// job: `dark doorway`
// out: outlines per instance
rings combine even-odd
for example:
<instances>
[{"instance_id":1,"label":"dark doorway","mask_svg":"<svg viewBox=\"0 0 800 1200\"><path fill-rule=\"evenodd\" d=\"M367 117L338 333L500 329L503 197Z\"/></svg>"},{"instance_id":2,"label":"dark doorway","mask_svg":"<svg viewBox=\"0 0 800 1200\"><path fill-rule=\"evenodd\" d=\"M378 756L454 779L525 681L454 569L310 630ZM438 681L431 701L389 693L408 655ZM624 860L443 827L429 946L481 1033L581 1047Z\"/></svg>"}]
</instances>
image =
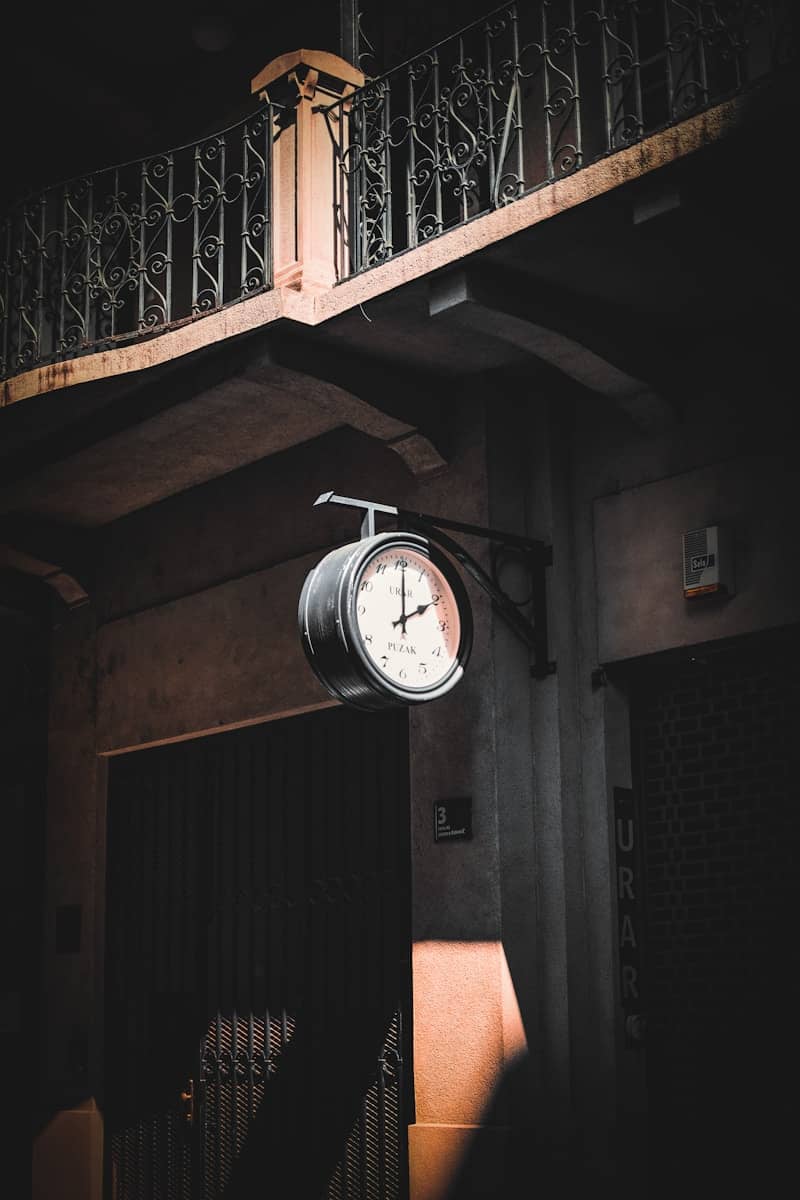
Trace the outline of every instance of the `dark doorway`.
<instances>
[{"instance_id":1,"label":"dark doorway","mask_svg":"<svg viewBox=\"0 0 800 1200\"><path fill-rule=\"evenodd\" d=\"M406 714L365 714L336 709L119 757L111 763L108 848L107 991L107 1194L110 1200L209 1200L263 1196L297 1200L400 1200L406 1193L406 1086L410 973L408 752Z\"/></svg>"},{"instance_id":2,"label":"dark doorway","mask_svg":"<svg viewBox=\"0 0 800 1200\"><path fill-rule=\"evenodd\" d=\"M645 1050L649 1116L649 1196L751 1196L782 1188L793 1139L793 1105L786 1105L798 1067L797 1011L800 999L796 929L800 843L800 691L798 630L786 630L716 647L699 649L644 669L633 693L634 751L643 835L645 922L642 1007L646 1020Z\"/></svg>"},{"instance_id":3,"label":"dark doorway","mask_svg":"<svg viewBox=\"0 0 800 1200\"><path fill-rule=\"evenodd\" d=\"M50 661L51 598L53 593L38 580L0 570L0 756L2 767L0 778L0 909L0 933L3 949L0 994L0 1053L6 1074L15 1081L0 1124L0 1152L9 1179L16 1179L19 1197L30 1196L32 1185L32 1138L51 1115L43 1100L40 1083L45 1067L42 991L43 890L45 881L45 825L48 736L48 691ZM66 1052L62 1061L63 1093L86 1095L85 1059L75 1062Z\"/></svg>"}]
</instances>

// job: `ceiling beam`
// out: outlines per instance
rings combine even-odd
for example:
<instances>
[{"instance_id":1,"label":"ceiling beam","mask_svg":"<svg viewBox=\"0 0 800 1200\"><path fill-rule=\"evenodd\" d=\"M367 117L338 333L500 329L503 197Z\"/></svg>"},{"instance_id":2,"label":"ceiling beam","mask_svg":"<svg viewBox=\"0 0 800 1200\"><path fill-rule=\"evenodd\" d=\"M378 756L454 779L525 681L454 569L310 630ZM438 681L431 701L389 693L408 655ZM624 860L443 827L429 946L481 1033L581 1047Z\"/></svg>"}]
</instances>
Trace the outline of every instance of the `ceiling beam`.
<instances>
[{"instance_id":1,"label":"ceiling beam","mask_svg":"<svg viewBox=\"0 0 800 1200\"><path fill-rule=\"evenodd\" d=\"M0 567L37 579L56 593L67 608L77 608L89 602L89 581L91 573L91 552L89 538L85 532L32 517L16 516L0 516Z\"/></svg>"},{"instance_id":2,"label":"ceiling beam","mask_svg":"<svg viewBox=\"0 0 800 1200\"><path fill-rule=\"evenodd\" d=\"M449 321L508 343L543 361L592 391L606 397L622 408L641 429L650 432L669 427L675 420L674 407L645 381L622 366L623 352L608 348L607 317L598 311L594 336L598 346L591 348L585 328L578 330L575 315L562 303L543 296L538 304L532 303L530 282L510 287L508 275L497 282L476 272L459 270L432 277L429 291L429 313L432 318Z\"/></svg>"}]
</instances>

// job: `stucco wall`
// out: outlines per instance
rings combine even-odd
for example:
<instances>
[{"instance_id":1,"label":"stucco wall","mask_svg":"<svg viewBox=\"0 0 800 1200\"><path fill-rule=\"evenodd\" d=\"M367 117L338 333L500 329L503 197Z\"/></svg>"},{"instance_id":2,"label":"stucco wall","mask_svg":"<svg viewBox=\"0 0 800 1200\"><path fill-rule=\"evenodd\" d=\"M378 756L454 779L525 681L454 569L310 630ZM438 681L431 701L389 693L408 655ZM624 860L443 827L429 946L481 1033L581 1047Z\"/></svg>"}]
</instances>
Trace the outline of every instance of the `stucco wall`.
<instances>
[{"instance_id":1,"label":"stucco wall","mask_svg":"<svg viewBox=\"0 0 800 1200\"><path fill-rule=\"evenodd\" d=\"M80 902L88 915L87 939L67 963L46 946L46 972L54 987L52 1078L66 1027L88 1030L89 1077L71 1112L89 1113L102 1078L103 775L97 757L330 704L304 659L296 629L296 603L305 572L332 546L358 537L359 517L348 509L312 508L317 494L329 489L528 534L553 544L553 567L548 570L552 675L531 681L528 655L468 578L477 631L470 671L453 695L410 714L415 1120L410 1136L413 1200L439 1200L455 1177L465 1196L536 1146L539 1179L575 1168L596 1179L613 1170L619 1081L626 1128L636 1119L640 1073L624 1043L615 974L611 791L631 784L624 687L598 685L596 666L796 619L793 555L782 556L790 523L775 518L791 510L792 470L780 454L704 440L699 418L647 437L616 412L575 390L527 377L501 401L485 387L461 390L446 471L419 484L388 449L345 428L123 519L109 529L91 609L66 616L53 653L57 679L51 718L49 863L52 905ZM686 612L680 581L680 532L700 524L728 521L735 527L737 594L726 603ZM456 795L472 798L474 837L468 842L434 843L431 817L436 800ZM94 1159L82 1197L94 1186L103 1126L92 1116ZM487 566L488 544L464 537L468 549ZM37 1170L54 1161L43 1132ZM514 1128L527 1131L508 1152Z\"/></svg>"},{"instance_id":2,"label":"stucco wall","mask_svg":"<svg viewBox=\"0 0 800 1200\"><path fill-rule=\"evenodd\" d=\"M450 430L449 467L439 475L418 484L392 451L351 430L339 430L108 526L91 608L65 617L65 631L55 649L54 670L61 682L50 731L56 769L51 773L51 866L59 897L77 897L97 919L65 975L50 946L46 953L62 1016L86 1032L92 1071L82 1095L62 1111L84 1121L90 1104L94 1129L85 1177L75 1180L75 1196L88 1197L98 1181L103 1128L92 1098L102 1087L103 756L286 715L331 703L304 659L297 630L297 602L304 575L329 547L359 537L359 514L342 508L312 508L323 490L389 502L478 524L488 524L484 399L477 393L462 398L457 427ZM524 1041L517 998L502 945L496 756L498 706L493 679L491 607L484 593L467 578L477 628L468 676L451 696L411 713L411 749L413 914L414 1064L417 1122L410 1137L415 1197L440 1197L462 1156L466 1129L471 1156L489 1126L489 1162L497 1163L512 1110L494 1108L495 1093ZM454 794L472 797L475 835L471 842L434 844L432 818L435 800ZM42 1133L37 1146L37 1175L44 1195L58 1169L59 1141ZM464 538L469 550L487 567L488 542ZM529 803L529 777L519 791L518 803ZM470 981L476 1004L465 1003L465 979ZM65 1025L53 1012L54 1030Z\"/></svg>"},{"instance_id":3,"label":"stucco wall","mask_svg":"<svg viewBox=\"0 0 800 1200\"><path fill-rule=\"evenodd\" d=\"M594 505L595 550L597 570L598 654L600 662L609 663L682 646L689 646L790 623L797 619L800 561L796 553L792 517L795 510L796 471L783 452L770 454L743 455L596 498ZM683 598L681 533L708 525L719 525L732 531L734 594L725 599L710 597Z\"/></svg>"},{"instance_id":4,"label":"stucco wall","mask_svg":"<svg viewBox=\"0 0 800 1200\"><path fill-rule=\"evenodd\" d=\"M612 406L573 388L566 391L559 409L569 443L562 470L570 480L570 518L574 558L572 584L578 612L575 632L578 648L575 683L579 699L578 784L591 924L602 935L603 920L616 923L614 788L631 788L630 671L652 669L649 657L799 622L798 561L792 532L795 513L792 408L784 382L755 379L745 372L733 388L712 390L687 377L669 427L647 435ZM605 949L595 942L596 963L590 980L612 971L610 1017L616 1042L616 1176L620 1186L640 1187L647 1149L646 1050L627 1035L621 997L618 930L605 926ZM735 594L727 599L683 599L681 533L706 524L727 525L733 534ZM710 378L714 375L713 344L697 344ZM592 1052L591 1037L579 1056L583 1063Z\"/></svg>"}]
</instances>

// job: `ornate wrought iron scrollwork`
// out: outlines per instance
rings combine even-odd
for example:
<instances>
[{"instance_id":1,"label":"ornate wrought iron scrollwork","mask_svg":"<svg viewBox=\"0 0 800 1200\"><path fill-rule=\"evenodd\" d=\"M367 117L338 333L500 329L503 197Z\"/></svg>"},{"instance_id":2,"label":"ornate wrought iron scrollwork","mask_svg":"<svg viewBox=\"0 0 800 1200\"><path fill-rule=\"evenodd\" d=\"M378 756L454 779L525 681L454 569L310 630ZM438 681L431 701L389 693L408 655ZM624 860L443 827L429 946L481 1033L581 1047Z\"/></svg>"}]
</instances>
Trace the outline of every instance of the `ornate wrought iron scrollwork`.
<instances>
[{"instance_id":1,"label":"ornate wrought iron scrollwork","mask_svg":"<svg viewBox=\"0 0 800 1200\"><path fill-rule=\"evenodd\" d=\"M541 0L534 5L505 4L479 21L375 80L326 111L338 158L339 176L334 214L340 278L365 270L529 191L552 182L747 87L790 61L786 0Z\"/></svg>"},{"instance_id":2,"label":"ornate wrought iron scrollwork","mask_svg":"<svg viewBox=\"0 0 800 1200\"><path fill-rule=\"evenodd\" d=\"M195 143L56 185L20 205L3 221L0 267L0 374L5 378L37 365L152 335L179 321L204 315L271 286L270 212L271 109L268 104L238 124Z\"/></svg>"},{"instance_id":3,"label":"ornate wrought iron scrollwork","mask_svg":"<svg viewBox=\"0 0 800 1200\"><path fill-rule=\"evenodd\" d=\"M512 4L376 81L372 80L341 107L346 120L337 121L339 158L342 175L337 223L348 246L349 261L341 263L342 275L380 263L398 250L410 248L478 214L487 194L497 206L521 194L519 93L516 84L518 61L516 8Z\"/></svg>"},{"instance_id":4,"label":"ornate wrought iron scrollwork","mask_svg":"<svg viewBox=\"0 0 800 1200\"><path fill-rule=\"evenodd\" d=\"M356 65L367 77L376 75L380 72L379 61L379 53L369 36L365 27L364 14L359 4L356 13Z\"/></svg>"},{"instance_id":5,"label":"ornate wrought iron scrollwork","mask_svg":"<svg viewBox=\"0 0 800 1200\"><path fill-rule=\"evenodd\" d=\"M326 109L337 165L334 218L339 278L362 271L556 180L745 89L793 62L792 5L782 0L542 0L529 4L508 3ZM178 321L195 319L271 286L270 203L271 110L268 104L240 123L188 145L46 189L11 211L0 227L0 379L50 362L158 333ZM370 52L362 31L359 46Z\"/></svg>"}]
</instances>

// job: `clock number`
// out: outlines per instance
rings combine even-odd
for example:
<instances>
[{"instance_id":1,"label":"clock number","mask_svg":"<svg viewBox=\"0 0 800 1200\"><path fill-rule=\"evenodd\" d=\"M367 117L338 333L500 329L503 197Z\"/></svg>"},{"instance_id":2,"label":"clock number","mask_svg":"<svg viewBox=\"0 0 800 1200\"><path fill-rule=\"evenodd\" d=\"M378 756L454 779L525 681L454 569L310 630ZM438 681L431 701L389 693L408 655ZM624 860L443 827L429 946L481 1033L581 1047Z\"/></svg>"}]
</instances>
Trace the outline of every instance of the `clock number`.
<instances>
[{"instance_id":1,"label":"clock number","mask_svg":"<svg viewBox=\"0 0 800 1200\"><path fill-rule=\"evenodd\" d=\"M379 563L376 567L376 574L382 574L386 572L387 567L387 563Z\"/></svg>"},{"instance_id":2,"label":"clock number","mask_svg":"<svg viewBox=\"0 0 800 1200\"><path fill-rule=\"evenodd\" d=\"M424 663L419 663L419 672L422 676L427 674L427 665Z\"/></svg>"},{"instance_id":3,"label":"clock number","mask_svg":"<svg viewBox=\"0 0 800 1200\"><path fill-rule=\"evenodd\" d=\"M388 666L388 655L383 655L380 659L382 665L385 670Z\"/></svg>"},{"instance_id":4,"label":"clock number","mask_svg":"<svg viewBox=\"0 0 800 1200\"><path fill-rule=\"evenodd\" d=\"M426 574L424 567L420 572L418 578L418 580L420 583Z\"/></svg>"},{"instance_id":5,"label":"clock number","mask_svg":"<svg viewBox=\"0 0 800 1200\"><path fill-rule=\"evenodd\" d=\"M372 644L373 640L373 638L372 634L366 634L365 637L365 642L369 644Z\"/></svg>"},{"instance_id":6,"label":"clock number","mask_svg":"<svg viewBox=\"0 0 800 1200\"><path fill-rule=\"evenodd\" d=\"M441 654L441 648L442 647L438 646L432 649L432 655L440 658Z\"/></svg>"},{"instance_id":7,"label":"clock number","mask_svg":"<svg viewBox=\"0 0 800 1200\"><path fill-rule=\"evenodd\" d=\"M447 627L447 622L444 620L440 620L438 623L438 627L440 632L446 631Z\"/></svg>"},{"instance_id":8,"label":"clock number","mask_svg":"<svg viewBox=\"0 0 800 1200\"><path fill-rule=\"evenodd\" d=\"M399 677L400 679L404 679L407 677L407 673L404 667L399 670Z\"/></svg>"},{"instance_id":9,"label":"clock number","mask_svg":"<svg viewBox=\"0 0 800 1200\"><path fill-rule=\"evenodd\" d=\"M441 597L437 594L433 594L431 599L431 603L435 606L439 604Z\"/></svg>"},{"instance_id":10,"label":"clock number","mask_svg":"<svg viewBox=\"0 0 800 1200\"><path fill-rule=\"evenodd\" d=\"M395 569L405 570L408 565L407 559L401 558L397 560L395 565Z\"/></svg>"},{"instance_id":11,"label":"clock number","mask_svg":"<svg viewBox=\"0 0 800 1200\"><path fill-rule=\"evenodd\" d=\"M361 591L369 592L373 590L373 585L371 581L366 580L361 583Z\"/></svg>"},{"instance_id":12,"label":"clock number","mask_svg":"<svg viewBox=\"0 0 800 1200\"><path fill-rule=\"evenodd\" d=\"M364 605L360 603L357 607L357 611L359 615L363 615L364 614L366 610Z\"/></svg>"}]
</instances>

